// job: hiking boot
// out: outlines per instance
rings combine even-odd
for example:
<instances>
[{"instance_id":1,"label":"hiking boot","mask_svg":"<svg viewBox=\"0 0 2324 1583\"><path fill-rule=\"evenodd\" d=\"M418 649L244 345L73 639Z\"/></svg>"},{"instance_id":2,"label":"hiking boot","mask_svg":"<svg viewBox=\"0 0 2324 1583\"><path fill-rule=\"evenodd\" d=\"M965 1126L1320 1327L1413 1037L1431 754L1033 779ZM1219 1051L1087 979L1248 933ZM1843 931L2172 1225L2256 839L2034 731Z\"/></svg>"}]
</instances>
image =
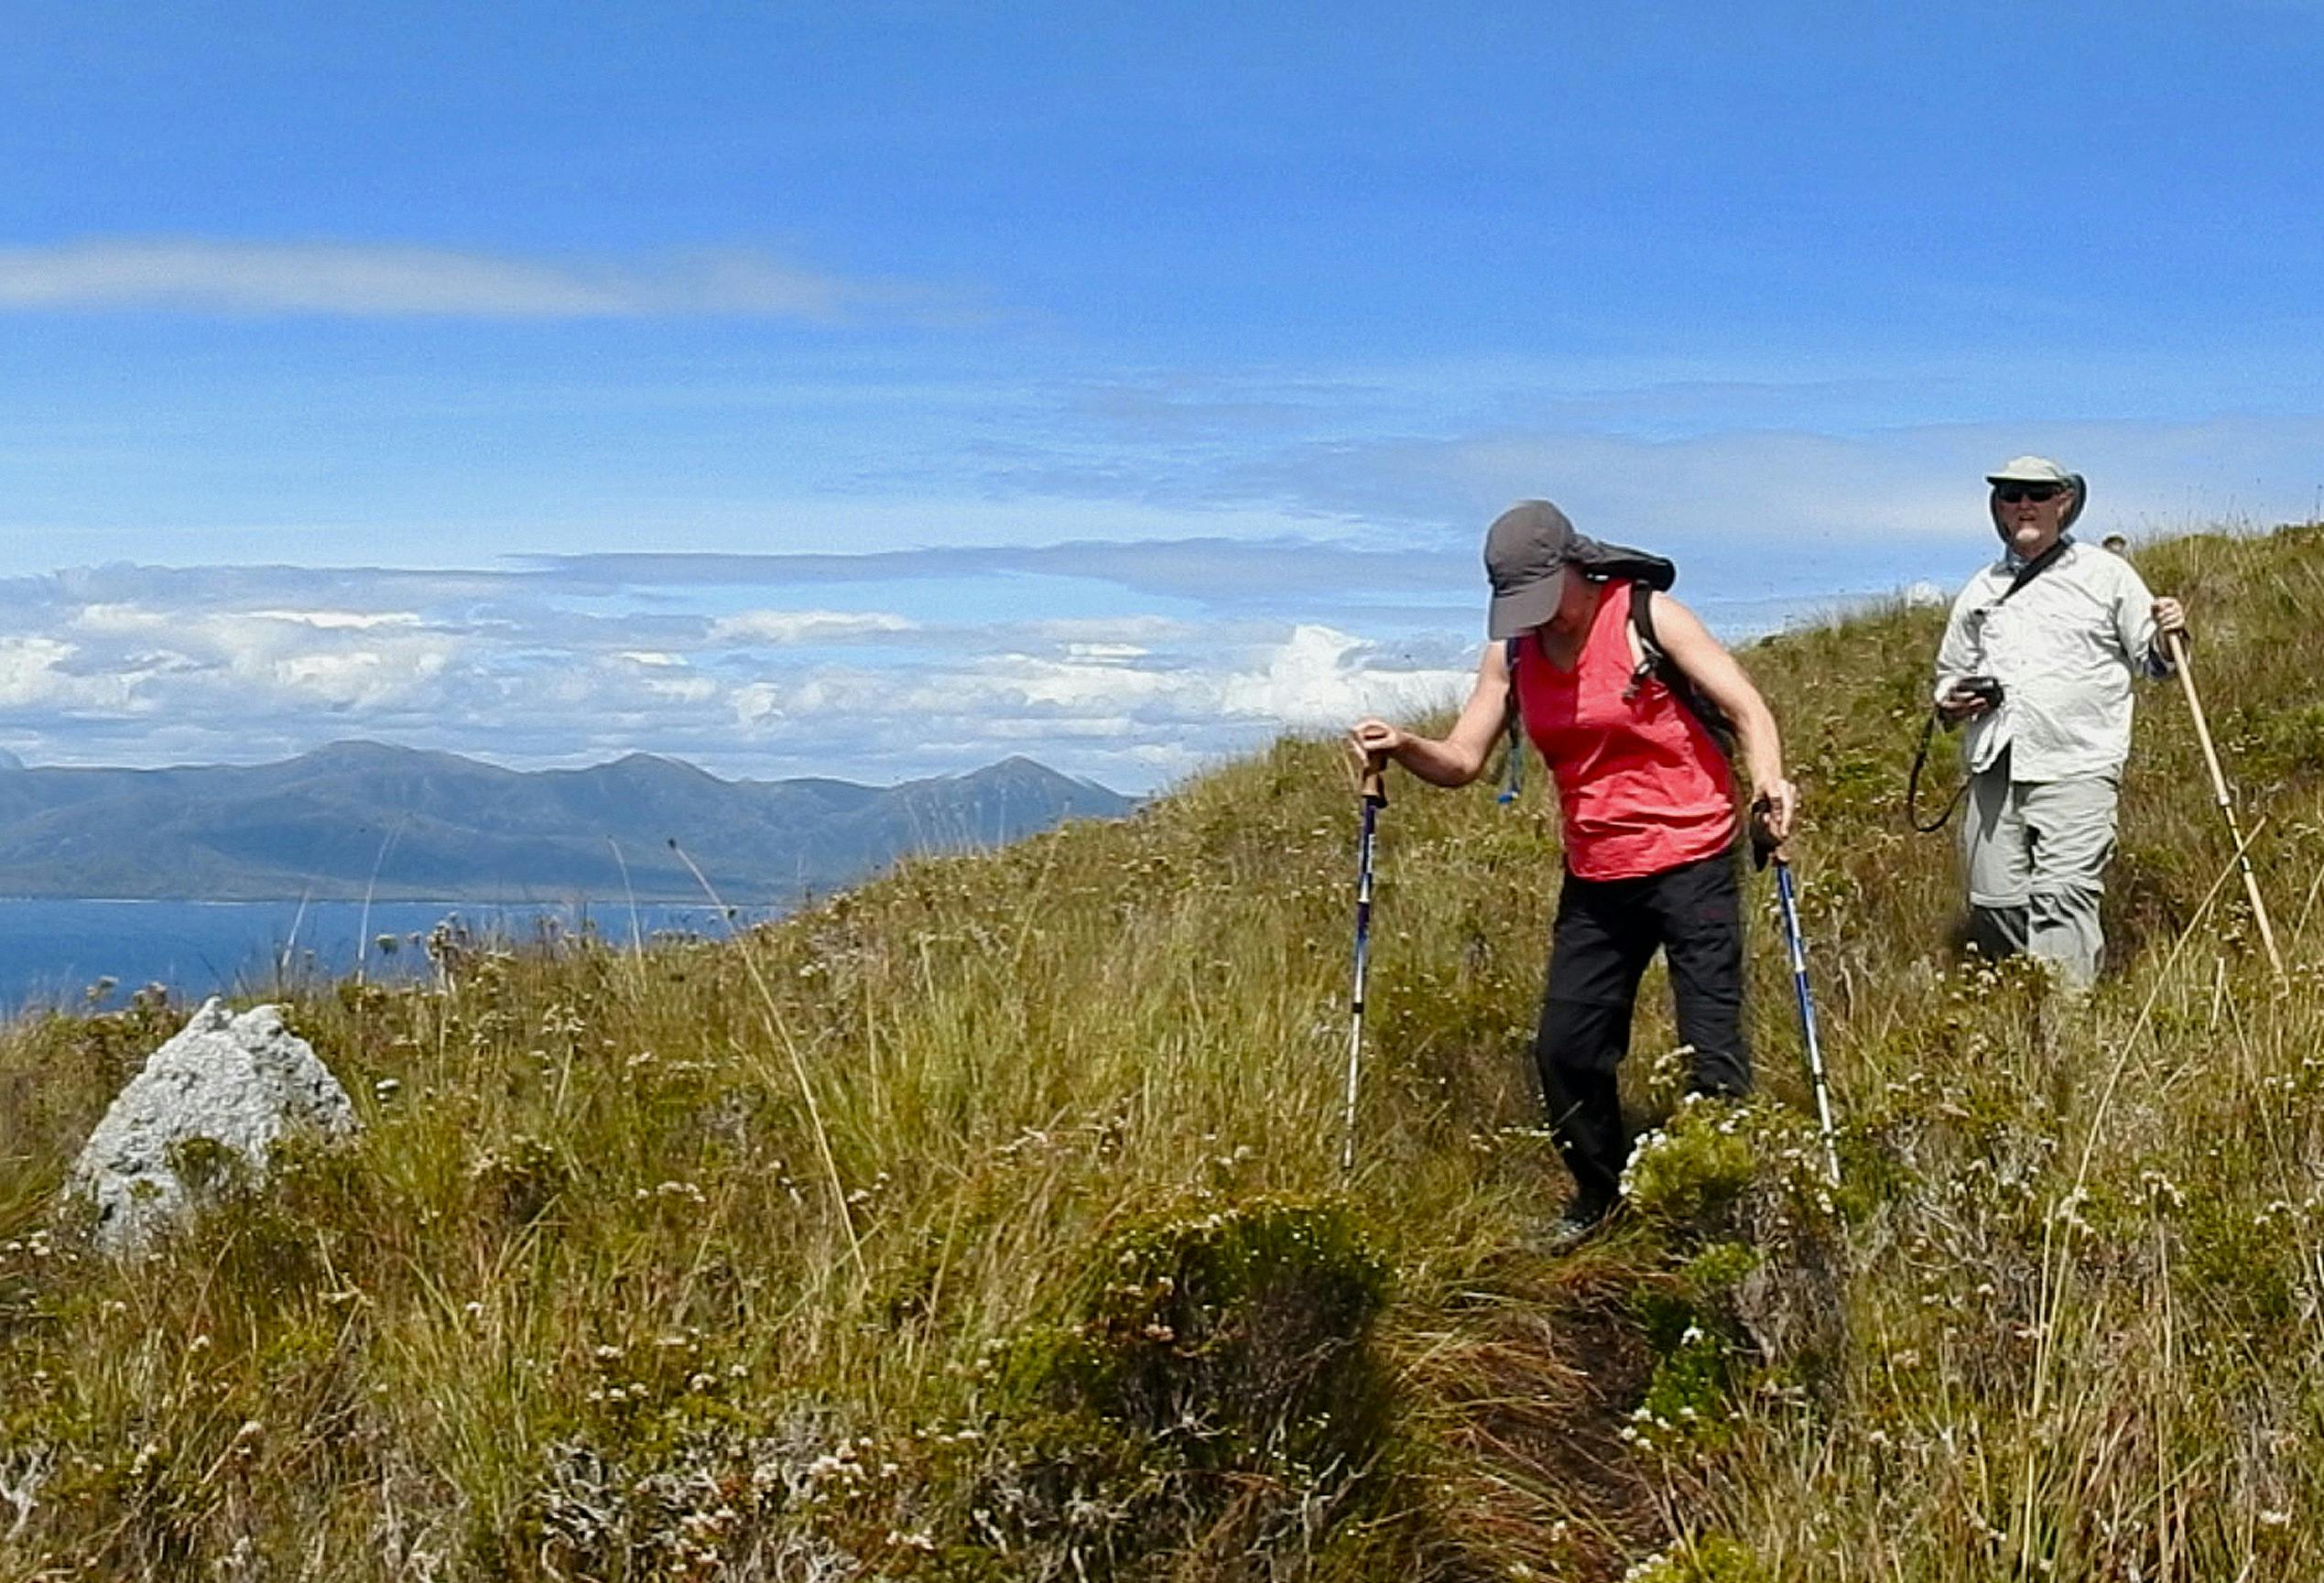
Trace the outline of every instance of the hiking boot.
<instances>
[{"instance_id":1,"label":"hiking boot","mask_svg":"<svg viewBox=\"0 0 2324 1583\"><path fill-rule=\"evenodd\" d=\"M1544 1248L1550 1252L1564 1252L1579 1247L1600 1231L1617 1207L1618 1200L1577 1194L1543 1234Z\"/></svg>"}]
</instances>

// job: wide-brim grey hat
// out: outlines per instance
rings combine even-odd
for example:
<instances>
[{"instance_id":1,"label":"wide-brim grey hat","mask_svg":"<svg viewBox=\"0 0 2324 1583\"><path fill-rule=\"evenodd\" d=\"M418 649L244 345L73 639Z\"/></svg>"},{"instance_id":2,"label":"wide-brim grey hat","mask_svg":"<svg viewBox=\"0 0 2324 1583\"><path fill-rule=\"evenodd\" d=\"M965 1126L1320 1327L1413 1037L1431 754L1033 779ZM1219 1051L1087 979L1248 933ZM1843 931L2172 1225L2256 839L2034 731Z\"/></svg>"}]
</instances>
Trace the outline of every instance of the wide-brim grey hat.
<instances>
[{"instance_id":1,"label":"wide-brim grey hat","mask_svg":"<svg viewBox=\"0 0 2324 1583\"><path fill-rule=\"evenodd\" d=\"M1630 578L1667 591L1675 580L1675 568L1667 559L1587 537L1576 532L1565 513L1545 499L1519 501L1494 520L1488 531L1482 556L1493 592L1488 619L1489 636L1497 640L1515 636L1553 620L1563 599L1563 569L1570 564L1593 578Z\"/></svg>"},{"instance_id":2,"label":"wide-brim grey hat","mask_svg":"<svg viewBox=\"0 0 2324 1583\"><path fill-rule=\"evenodd\" d=\"M2028 454L2014 458L1986 477L1989 484L1998 485L2005 482L2056 483L2070 489L2073 498L2061 518L2061 531L2073 526L2084 510L2088 500L2088 485L2082 475L2069 471L2048 458Z\"/></svg>"}]
</instances>

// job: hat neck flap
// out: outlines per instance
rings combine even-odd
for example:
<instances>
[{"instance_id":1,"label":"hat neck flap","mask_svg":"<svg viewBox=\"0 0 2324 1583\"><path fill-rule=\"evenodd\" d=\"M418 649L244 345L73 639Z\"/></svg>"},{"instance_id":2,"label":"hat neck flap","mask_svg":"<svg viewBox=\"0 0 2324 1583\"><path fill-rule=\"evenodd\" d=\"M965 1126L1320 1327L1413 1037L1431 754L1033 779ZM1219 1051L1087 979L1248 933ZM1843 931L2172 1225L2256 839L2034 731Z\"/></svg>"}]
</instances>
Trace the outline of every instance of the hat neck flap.
<instances>
[{"instance_id":1,"label":"hat neck flap","mask_svg":"<svg viewBox=\"0 0 2324 1583\"><path fill-rule=\"evenodd\" d=\"M1605 543L1577 535L1569 556L1569 563L1588 576L1600 580L1625 580L1642 582L1657 591L1667 591L1676 581L1677 569L1672 560L1634 548Z\"/></svg>"}]
</instances>

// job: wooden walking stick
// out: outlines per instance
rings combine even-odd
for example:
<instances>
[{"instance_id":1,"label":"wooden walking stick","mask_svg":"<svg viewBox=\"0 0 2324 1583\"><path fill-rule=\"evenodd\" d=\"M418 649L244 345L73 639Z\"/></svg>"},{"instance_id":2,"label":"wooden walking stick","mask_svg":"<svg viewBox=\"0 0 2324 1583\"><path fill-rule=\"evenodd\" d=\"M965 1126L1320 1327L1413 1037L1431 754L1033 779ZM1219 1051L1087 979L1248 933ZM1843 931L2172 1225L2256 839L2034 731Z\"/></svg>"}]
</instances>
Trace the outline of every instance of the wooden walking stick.
<instances>
[{"instance_id":1,"label":"wooden walking stick","mask_svg":"<svg viewBox=\"0 0 2324 1583\"><path fill-rule=\"evenodd\" d=\"M2235 859L2267 954L2279 981L2287 975L2234 808L2230 789L2212 740L2192 674L2188 649L2183 633L2174 631L2167 636L2173 663L2186 697L2220 808L2235 847Z\"/></svg>"}]
</instances>

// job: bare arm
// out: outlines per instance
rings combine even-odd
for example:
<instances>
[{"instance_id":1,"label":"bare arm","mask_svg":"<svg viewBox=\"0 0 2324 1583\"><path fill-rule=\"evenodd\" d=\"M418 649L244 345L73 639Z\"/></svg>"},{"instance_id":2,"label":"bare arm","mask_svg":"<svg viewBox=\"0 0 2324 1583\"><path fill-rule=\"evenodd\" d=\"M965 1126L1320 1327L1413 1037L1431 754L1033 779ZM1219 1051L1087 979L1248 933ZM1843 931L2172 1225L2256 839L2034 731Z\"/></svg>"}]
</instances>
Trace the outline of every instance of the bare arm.
<instances>
[{"instance_id":1,"label":"bare arm","mask_svg":"<svg viewBox=\"0 0 2324 1583\"><path fill-rule=\"evenodd\" d=\"M1393 759L1420 779L1440 786L1456 787L1472 783L1482 772L1511 706L1510 681L1504 645L1496 641L1486 647L1471 694L1447 737L1434 740L1408 732L1375 718L1366 718L1352 728L1349 737L1359 755Z\"/></svg>"},{"instance_id":2,"label":"bare arm","mask_svg":"<svg viewBox=\"0 0 2324 1583\"><path fill-rule=\"evenodd\" d=\"M1766 826L1777 841L1788 836L1797 792L1786 776L1779 732L1774 716L1742 667L1683 604L1657 591L1652 598L1654 631L1665 653L1735 725L1742 758L1755 792L1767 801Z\"/></svg>"}]
</instances>

